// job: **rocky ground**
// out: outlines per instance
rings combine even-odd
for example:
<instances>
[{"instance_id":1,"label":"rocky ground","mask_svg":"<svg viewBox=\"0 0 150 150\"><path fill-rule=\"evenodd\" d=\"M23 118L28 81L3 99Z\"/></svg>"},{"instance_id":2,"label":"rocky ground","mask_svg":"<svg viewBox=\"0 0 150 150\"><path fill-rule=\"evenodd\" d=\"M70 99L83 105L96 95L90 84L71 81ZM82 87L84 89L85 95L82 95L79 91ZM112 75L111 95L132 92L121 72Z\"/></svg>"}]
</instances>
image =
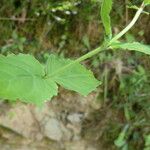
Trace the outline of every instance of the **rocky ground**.
<instances>
[{"instance_id":1,"label":"rocky ground","mask_svg":"<svg viewBox=\"0 0 150 150\"><path fill-rule=\"evenodd\" d=\"M102 149L99 144L93 140L96 137L85 138L83 135L84 125L86 121L91 114L91 112L99 110L101 107L100 102L95 100L97 96L94 92L87 97L83 97L78 95L74 93L63 91L61 95L49 102L45 104L43 108L38 108L30 104L17 103L11 104L5 101L1 102L0 107L0 150L100 150Z\"/></svg>"}]
</instances>

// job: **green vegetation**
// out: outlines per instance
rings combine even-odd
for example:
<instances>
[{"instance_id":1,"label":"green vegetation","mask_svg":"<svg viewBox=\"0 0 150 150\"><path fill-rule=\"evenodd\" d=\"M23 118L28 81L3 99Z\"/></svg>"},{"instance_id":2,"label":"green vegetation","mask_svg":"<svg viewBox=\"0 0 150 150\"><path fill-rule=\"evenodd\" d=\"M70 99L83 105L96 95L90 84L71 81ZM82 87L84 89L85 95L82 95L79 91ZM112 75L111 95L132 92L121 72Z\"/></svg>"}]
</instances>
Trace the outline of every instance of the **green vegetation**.
<instances>
[{"instance_id":1,"label":"green vegetation","mask_svg":"<svg viewBox=\"0 0 150 150\"><path fill-rule=\"evenodd\" d=\"M104 130L102 135L97 138L97 140L103 139L103 145L110 145L109 149L133 150L140 149L148 150L150 146L149 134L150 132L150 123L149 119L150 107L149 95L150 85L149 80L150 74L149 70L150 64L149 56L144 54L150 55L149 36L149 8L150 0L145 0L143 3L141 0L133 1L132 3L127 1L126 7L121 7L115 11L118 6L122 6L123 1L118 2L114 2L110 0L90 0L84 3L80 0L64 1L48 1L34 0L33 2L27 1L12 0L9 2L0 2L3 7L0 11L0 14L7 15L0 18L1 35L0 44L1 44L0 51L1 54L0 59L0 98L16 101L21 100L24 102L36 104L40 106L47 100L58 94L58 85L70 90L75 91L83 95L87 95L98 87L97 91L98 94L97 101L102 104L104 108L110 105L109 109L113 111L117 111L120 115L117 122L109 121L106 125L109 131ZM93 73L80 64L85 59L90 58L86 64L90 68L92 69L99 81L94 77ZM141 15L146 16L140 18L141 24L137 21ZM69 58L78 58L76 59L64 59ZM98 88L101 81L102 85ZM122 26L126 23L126 27ZM133 30L129 31L133 26Z\"/></svg>"}]
</instances>

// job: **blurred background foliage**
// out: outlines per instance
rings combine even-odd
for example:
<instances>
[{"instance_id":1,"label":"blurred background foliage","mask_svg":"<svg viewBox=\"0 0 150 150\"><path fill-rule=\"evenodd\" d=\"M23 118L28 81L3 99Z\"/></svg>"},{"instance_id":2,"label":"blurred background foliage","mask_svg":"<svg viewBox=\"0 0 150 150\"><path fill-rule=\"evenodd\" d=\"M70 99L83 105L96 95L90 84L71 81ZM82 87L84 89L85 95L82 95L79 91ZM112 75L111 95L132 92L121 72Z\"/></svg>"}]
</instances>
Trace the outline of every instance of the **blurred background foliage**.
<instances>
[{"instance_id":1,"label":"blurred background foliage","mask_svg":"<svg viewBox=\"0 0 150 150\"><path fill-rule=\"evenodd\" d=\"M1 8L0 11L0 53L5 55L11 53L29 53L35 55L40 61L44 62L46 60L48 53L56 53L64 57L76 58L86 53L99 45L103 39L104 31L100 17L100 10L101 0L23 0L7 0L9 1L1 0L0 3ZM92 114L91 119L85 122L85 127L83 130L83 136L91 134L91 139L103 143L104 147L109 147L110 149L135 150L142 150L140 149L149 150L150 148L150 70L150 57L140 53L135 52L117 51L110 50L110 51L100 53L100 54L84 62L85 65L93 70L97 78L102 80L103 82L102 86L97 90L97 102L102 105L103 109L98 110ZM116 34L128 24L134 15L137 7L141 4L142 0L114 0L113 10L111 14L113 33ZM147 13L143 13L138 22L133 29L124 36L123 40L131 42L135 39L138 41L145 43L150 44L150 17L148 14L150 8L145 8ZM102 129L98 122L105 117L102 116L108 111L112 111L115 116L109 116L103 128Z\"/></svg>"}]
</instances>

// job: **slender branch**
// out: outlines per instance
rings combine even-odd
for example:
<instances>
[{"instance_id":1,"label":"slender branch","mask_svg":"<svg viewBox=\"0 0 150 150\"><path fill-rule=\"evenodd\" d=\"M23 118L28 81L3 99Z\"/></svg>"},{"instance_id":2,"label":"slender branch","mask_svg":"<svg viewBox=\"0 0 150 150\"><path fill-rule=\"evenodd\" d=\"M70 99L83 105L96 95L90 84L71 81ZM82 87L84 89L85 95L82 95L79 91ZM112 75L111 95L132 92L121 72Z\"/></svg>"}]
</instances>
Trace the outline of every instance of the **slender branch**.
<instances>
[{"instance_id":1,"label":"slender branch","mask_svg":"<svg viewBox=\"0 0 150 150\"><path fill-rule=\"evenodd\" d=\"M44 79L45 78L49 78L56 75L60 72L68 68L76 63L80 63L80 62L89 58L93 56L94 55L95 55L101 51L108 49L106 48L108 47L101 46L99 47L84 55L75 60L70 63L66 65L60 69L54 72L50 75L45 75Z\"/></svg>"},{"instance_id":2,"label":"slender branch","mask_svg":"<svg viewBox=\"0 0 150 150\"><path fill-rule=\"evenodd\" d=\"M11 17L13 18L0 17L0 20L9 21L35 21L35 19L31 18L24 18L26 19L22 18L15 18Z\"/></svg>"},{"instance_id":3,"label":"slender branch","mask_svg":"<svg viewBox=\"0 0 150 150\"><path fill-rule=\"evenodd\" d=\"M49 75L45 75L44 79L45 78L49 78L68 68L76 63L80 63L80 62L85 60L97 54L102 51L104 51L108 49L109 49L110 45L114 42L120 38L133 27L136 22L137 21L145 6L144 1L139 9L136 13L134 17L127 27L125 28L113 38L106 44L101 44L103 45L91 51L84 55L73 61L67 65L63 67L57 71L48 76Z\"/></svg>"},{"instance_id":4,"label":"slender branch","mask_svg":"<svg viewBox=\"0 0 150 150\"><path fill-rule=\"evenodd\" d=\"M141 6L136 13L134 17L127 27L125 28L113 38L112 39L109 43L110 44L116 41L120 38L127 32L132 28L137 21L145 6L144 1Z\"/></svg>"},{"instance_id":5,"label":"slender branch","mask_svg":"<svg viewBox=\"0 0 150 150\"><path fill-rule=\"evenodd\" d=\"M110 44L114 42L120 38L127 32L132 28L138 19L143 10L145 6L144 1L141 6L137 12L136 13L134 17L127 27L124 29L113 38L107 43L109 44L103 45L86 54L82 56L76 60L74 61L76 62L80 62L84 60L93 56L94 55L95 55L100 52L109 48Z\"/></svg>"},{"instance_id":6,"label":"slender branch","mask_svg":"<svg viewBox=\"0 0 150 150\"><path fill-rule=\"evenodd\" d=\"M73 62L77 63L75 62L80 62L89 58L97 54L98 53L107 49L107 46L103 46L103 45L95 49L80 57Z\"/></svg>"}]
</instances>

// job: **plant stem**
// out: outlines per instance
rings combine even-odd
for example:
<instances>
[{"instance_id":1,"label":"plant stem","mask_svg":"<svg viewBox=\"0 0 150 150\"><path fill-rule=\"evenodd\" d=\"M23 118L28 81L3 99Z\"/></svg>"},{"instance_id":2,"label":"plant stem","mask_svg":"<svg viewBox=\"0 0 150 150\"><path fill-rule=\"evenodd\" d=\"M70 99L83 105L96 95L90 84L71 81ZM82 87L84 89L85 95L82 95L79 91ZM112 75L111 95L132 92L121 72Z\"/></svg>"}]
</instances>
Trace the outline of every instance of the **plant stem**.
<instances>
[{"instance_id":1,"label":"plant stem","mask_svg":"<svg viewBox=\"0 0 150 150\"><path fill-rule=\"evenodd\" d=\"M145 6L144 1L141 6L136 13L134 17L127 27L125 28L113 38L112 37L112 41L111 39L109 43L110 44L118 40L119 39L132 28L137 21Z\"/></svg>"},{"instance_id":2,"label":"plant stem","mask_svg":"<svg viewBox=\"0 0 150 150\"><path fill-rule=\"evenodd\" d=\"M90 52L82 56L76 60L74 61L76 62L80 62L88 58L92 57L92 56L97 54L98 53L103 50L107 50L111 44L120 38L127 32L132 28L138 19L143 10L145 6L144 1L141 6L136 13L134 17L127 27L125 28L113 38L109 41L107 45L103 46L101 46Z\"/></svg>"},{"instance_id":3,"label":"plant stem","mask_svg":"<svg viewBox=\"0 0 150 150\"><path fill-rule=\"evenodd\" d=\"M75 60L70 63L66 65L60 69L56 71L49 75L47 75L43 78L49 78L56 75L60 72L68 68L76 63L79 63L84 60L89 58L98 53L101 51L108 49L106 48L108 47L101 46L99 47L84 55Z\"/></svg>"},{"instance_id":4,"label":"plant stem","mask_svg":"<svg viewBox=\"0 0 150 150\"><path fill-rule=\"evenodd\" d=\"M75 62L80 62L89 58L104 50L105 50L109 47L107 46L103 46L103 45L95 49L80 57L73 62L77 63Z\"/></svg>"},{"instance_id":5,"label":"plant stem","mask_svg":"<svg viewBox=\"0 0 150 150\"><path fill-rule=\"evenodd\" d=\"M2 20L7 21L35 21L35 19L31 18L24 18L26 19L20 18L12 18L0 17L0 20L4 21Z\"/></svg>"},{"instance_id":6,"label":"plant stem","mask_svg":"<svg viewBox=\"0 0 150 150\"><path fill-rule=\"evenodd\" d=\"M76 63L80 63L80 62L85 60L97 54L102 51L104 51L108 49L109 49L110 45L114 42L118 40L120 38L133 27L136 22L137 21L145 6L144 1L141 6L136 13L134 17L127 27L125 28L113 38L106 44L101 44L103 45L91 51L75 60L65 66L51 74L52 75L47 76L47 75L43 78L49 78L53 76L58 74L60 72L68 68Z\"/></svg>"}]
</instances>

